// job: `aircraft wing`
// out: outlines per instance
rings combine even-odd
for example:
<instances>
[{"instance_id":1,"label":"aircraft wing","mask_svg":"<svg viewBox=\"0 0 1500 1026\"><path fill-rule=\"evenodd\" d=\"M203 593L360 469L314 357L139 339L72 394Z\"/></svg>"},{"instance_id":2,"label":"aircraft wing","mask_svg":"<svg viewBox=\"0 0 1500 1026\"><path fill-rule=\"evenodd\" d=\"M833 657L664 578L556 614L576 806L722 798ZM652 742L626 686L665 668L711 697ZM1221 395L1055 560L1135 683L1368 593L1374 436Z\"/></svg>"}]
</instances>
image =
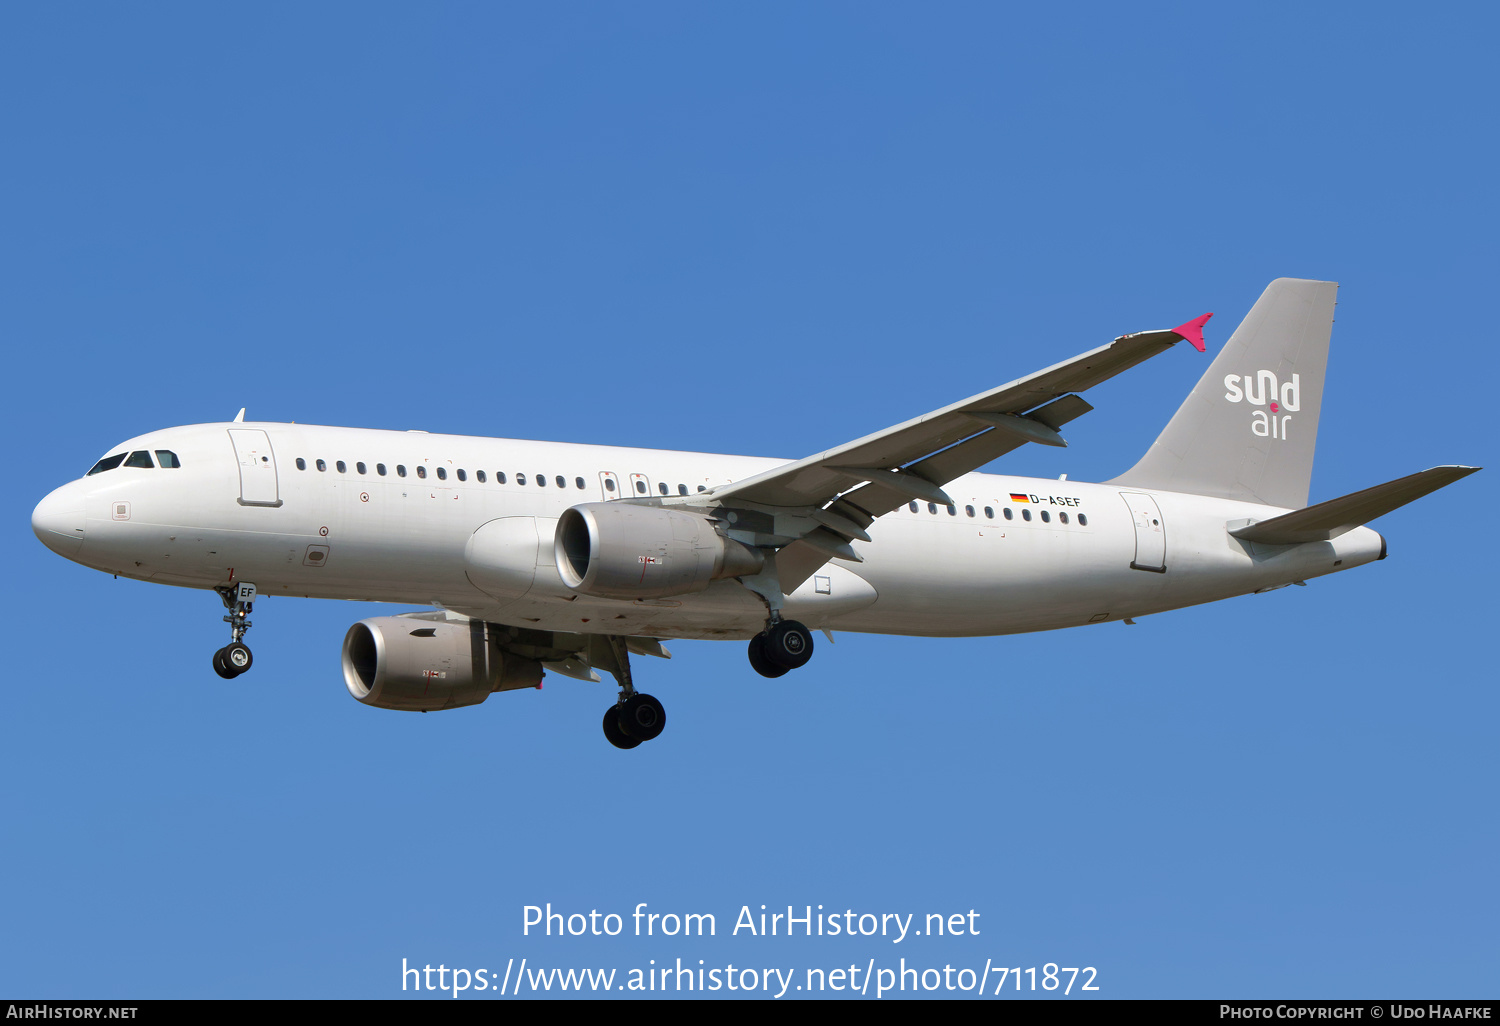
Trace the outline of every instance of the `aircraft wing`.
<instances>
[{"instance_id":1,"label":"aircraft wing","mask_svg":"<svg viewBox=\"0 0 1500 1026\"><path fill-rule=\"evenodd\" d=\"M767 511L805 509L810 528L777 556L782 587L790 592L829 557L859 560L847 540L870 540L864 529L876 518L913 499L949 504L941 486L1028 442L1065 446L1058 428L1093 408L1076 394L1118 374L1186 339L1202 350L1202 326L1209 314L1173 329L1134 333L1028 376L837 447L714 489L704 498L721 507Z\"/></svg>"},{"instance_id":2,"label":"aircraft wing","mask_svg":"<svg viewBox=\"0 0 1500 1026\"><path fill-rule=\"evenodd\" d=\"M723 505L742 500L772 506L795 507L824 504L843 493L860 494L865 501L856 503L873 517L893 509L912 498L948 502L940 486L1029 441L1065 446L1057 428L1093 408L1074 393L1094 386L1169 348L1186 337L1174 329L1133 334L1028 376L840 446L715 489L711 496Z\"/></svg>"}]
</instances>

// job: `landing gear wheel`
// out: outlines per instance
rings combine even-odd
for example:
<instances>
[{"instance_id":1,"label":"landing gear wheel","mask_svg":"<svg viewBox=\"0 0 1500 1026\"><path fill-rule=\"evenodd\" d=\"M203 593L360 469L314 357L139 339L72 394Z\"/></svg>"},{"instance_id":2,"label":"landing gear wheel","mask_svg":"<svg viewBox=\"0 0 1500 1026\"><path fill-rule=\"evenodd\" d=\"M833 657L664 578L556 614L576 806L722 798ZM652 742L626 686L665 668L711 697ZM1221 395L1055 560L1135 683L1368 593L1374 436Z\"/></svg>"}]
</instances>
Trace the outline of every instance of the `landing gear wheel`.
<instances>
[{"instance_id":1,"label":"landing gear wheel","mask_svg":"<svg viewBox=\"0 0 1500 1026\"><path fill-rule=\"evenodd\" d=\"M650 695L636 693L627 698L619 707L619 727L625 734L639 741L648 741L657 737L665 727L665 712L660 702Z\"/></svg>"},{"instance_id":2,"label":"landing gear wheel","mask_svg":"<svg viewBox=\"0 0 1500 1026\"><path fill-rule=\"evenodd\" d=\"M242 643L236 641L227 646L222 651L221 662L236 676L250 670L253 660L250 649Z\"/></svg>"},{"instance_id":3,"label":"landing gear wheel","mask_svg":"<svg viewBox=\"0 0 1500 1026\"><path fill-rule=\"evenodd\" d=\"M213 667L215 671L221 678L228 679L232 679L237 676L236 672L225 664L224 659L225 650L221 648L214 653L213 658Z\"/></svg>"},{"instance_id":4,"label":"landing gear wheel","mask_svg":"<svg viewBox=\"0 0 1500 1026\"><path fill-rule=\"evenodd\" d=\"M769 678L775 678L790 672L785 668L772 664L764 652L764 643L766 635L762 632L751 639L748 649L749 660L753 669L762 676Z\"/></svg>"},{"instance_id":5,"label":"landing gear wheel","mask_svg":"<svg viewBox=\"0 0 1500 1026\"><path fill-rule=\"evenodd\" d=\"M617 748L630 750L643 742L639 740L628 736L620 729L619 716L620 709L618 705L611 705L606 711L603 720L603 731L608 741Z\"/></svg>"},{"instance_id":6,"label":"landing gear wheel","mask_svg":"<svg viewBox=\"0 0 1500 1026\"><path fill-rule=\"evenodd\" d=\"M798 669L809 661L813 652L813 639L806 627L797 621L783 620L772 625L763 635L763 653L769 662L786 670Z\"/></svg>"}]
</instances>

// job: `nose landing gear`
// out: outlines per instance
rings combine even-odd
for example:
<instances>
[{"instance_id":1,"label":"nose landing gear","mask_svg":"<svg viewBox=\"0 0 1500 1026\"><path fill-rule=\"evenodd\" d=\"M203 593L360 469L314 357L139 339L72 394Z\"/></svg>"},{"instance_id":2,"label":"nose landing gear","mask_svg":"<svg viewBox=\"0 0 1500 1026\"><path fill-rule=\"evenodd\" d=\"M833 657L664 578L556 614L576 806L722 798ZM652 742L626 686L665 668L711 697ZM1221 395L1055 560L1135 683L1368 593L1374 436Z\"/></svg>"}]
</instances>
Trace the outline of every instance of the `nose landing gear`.
<instances>
[{"instance_id":1,"label":"nose landing gear","mask_svg":"<svg viewBox=\"0 0 1500 1026\"><path fill-rule=\"evenodd\" d=\"M242 582L236 585L215 588L230 613L222 619L231 625L232 640L230 644L214 653L212 662L215 672L224 679L232 679L249 670L254 660L250 650L241 640L252 624L248 618L256 595L255 584Z\"/></svg>"}]
</instances>

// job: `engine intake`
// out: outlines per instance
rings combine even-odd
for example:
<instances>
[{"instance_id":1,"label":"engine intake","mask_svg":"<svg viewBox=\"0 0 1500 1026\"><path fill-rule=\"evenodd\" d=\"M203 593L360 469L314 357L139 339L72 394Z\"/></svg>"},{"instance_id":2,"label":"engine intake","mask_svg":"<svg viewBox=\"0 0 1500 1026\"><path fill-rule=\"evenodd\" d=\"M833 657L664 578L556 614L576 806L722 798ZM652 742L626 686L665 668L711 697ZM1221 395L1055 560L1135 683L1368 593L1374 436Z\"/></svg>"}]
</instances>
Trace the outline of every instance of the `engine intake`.
<instances>
[{"instance_id":1,"label":"engine intake","mask_svg":"<svg viewBox=\"0 0 1500 1026\"><path fill-rule=\"evenodd\" d=\"M463 622L430 621L406 617L382 617L359 621L348 630L341 655L347 690L358 702L382 708L409 711L434 711L481 704L491 692L539 686L542 676L541 663L503 652L485 622L474 620Z\"/></svg>"},{"instance_id":2,"label":"engine intake","mask_svg":"<svg viewBox=\"0 0 1500 1026\"><path fill-rule=\"evenodd\" d=\"M590 596L624 599L656 598L704 591L712 580L758 573L765 562L760 551L723 536L716 521L697 514L621 502L580 504L565 511L559 520L555 536L556 565L565 585Z\"/></svg>"}]
</instances>

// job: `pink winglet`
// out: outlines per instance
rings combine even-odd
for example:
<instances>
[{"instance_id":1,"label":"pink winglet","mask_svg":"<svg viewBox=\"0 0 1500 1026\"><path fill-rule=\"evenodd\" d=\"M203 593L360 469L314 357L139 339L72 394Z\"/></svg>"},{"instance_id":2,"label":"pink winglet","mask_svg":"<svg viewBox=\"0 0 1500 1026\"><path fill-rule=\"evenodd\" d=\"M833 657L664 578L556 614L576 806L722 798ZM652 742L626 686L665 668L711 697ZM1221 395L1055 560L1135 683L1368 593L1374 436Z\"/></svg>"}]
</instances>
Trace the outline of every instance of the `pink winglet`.
<instances>
[{"instance_id":1,"label":"pink winglet","mask_svg":"<svg viewBox=\"0 0 1500 1026\"><path fill-rule=\"evenodd\" d=\"M1202 315L1171 330L1189 342L1200 352L1206 352L1206 347L1203 336L1203 325L1213 316L1212 312Z\"/></svg>"}]
</instances>

